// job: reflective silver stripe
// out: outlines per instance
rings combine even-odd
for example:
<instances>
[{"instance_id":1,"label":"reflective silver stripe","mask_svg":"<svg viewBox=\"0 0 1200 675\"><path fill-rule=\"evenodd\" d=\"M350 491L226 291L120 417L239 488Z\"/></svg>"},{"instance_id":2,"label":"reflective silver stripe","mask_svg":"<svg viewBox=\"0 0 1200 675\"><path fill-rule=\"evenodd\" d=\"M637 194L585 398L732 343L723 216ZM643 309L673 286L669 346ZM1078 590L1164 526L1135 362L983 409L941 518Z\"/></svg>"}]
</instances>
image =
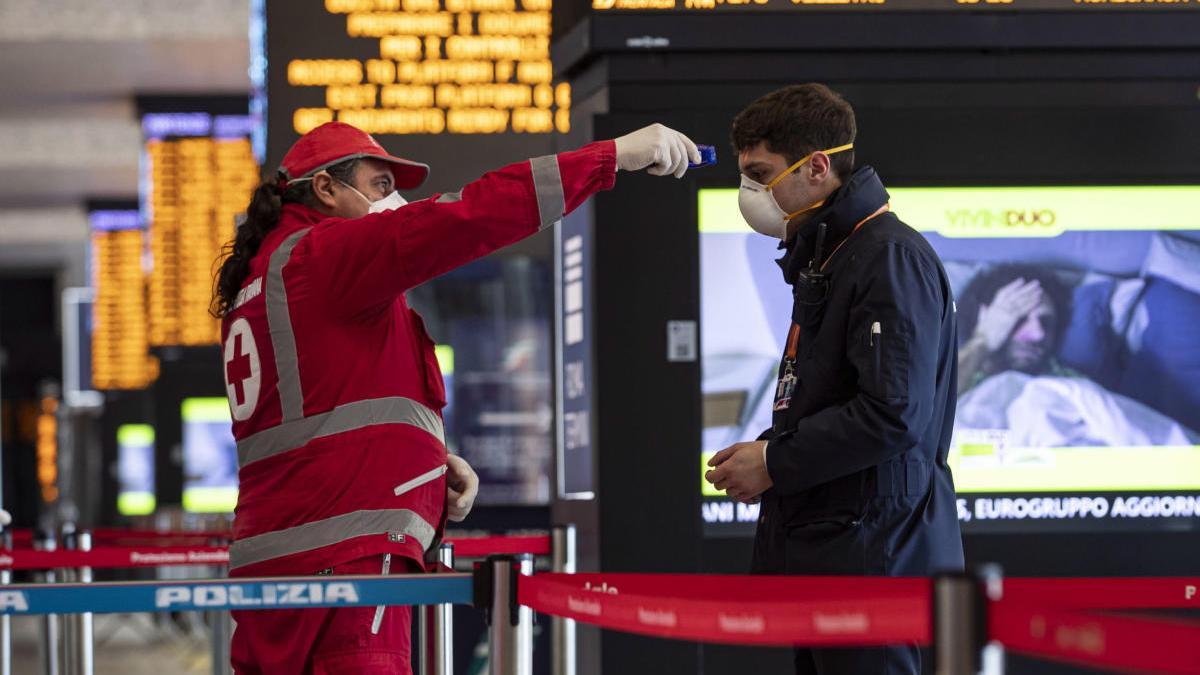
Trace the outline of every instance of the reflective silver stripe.
<instances>
[{"instance_id":1,"label":"reflective silver stripe","mask_svg":"<svg viewBox=\"0 0 1200 675\"><path fill-rule=\"evenodd\" d=\"M407 509L389 509L385 510L360 510L288 528L237 540L229 547L230 567L235 568L313 550L365 535L386 535L390 533L399 533L416 538L424 550L430 546L435 535L435 528L415 512Z\"/></svg>"},{"instance_id":2,"label":"reflective silver stripe","mask_svg":"<svg viewBox=\"0 0 1200 675\"><path fill-rule=\"evenodd\" d=\"M239 468L253 462L304 446L311 440L372 426L386 424L407 424L426 431L444 444L443 420L433 410L414 400L402 396L358 401L341 405L327 412L292 421L264 430L238 441Z\"/></svg>"},{"instance_id":3,"label":"reflective silver stripe","mask_svg":"<svg viewBox=\"0 0 1200 675\"><path fill-rule=\"evenodd\" d=\"M448 466L444 464L436 468L412 479L394 488L394 495L399 496L429 482L438 479L447 472Z\"/></svg>"},{"instance_id":4,"label":"reflective silver stripe","mask_svg":"<svg viewBox=\"0 0 1200 675\"><path fill-rule=\"evenodd\" d=\"M385 605L377 606L372 624L371 631L372 635L378 635L385 610ZM382 576L386 576L390 573L391 554L388 553L383 556Z\"/></svg>"},{"instance_id":5,"label":"reflective silver stripe","mask_svg":"<svg viewBox=\"0 0 1200 675\"><path fill-rule=\"evenodd\" d=\"M434 203L450 203L459 202L462 200L462 196L461 192L447 193L442 193Z\"/></svg>"},{"instance_id":6,"label":"reflective silver stripe","mask_svg":"<svg viewBox=\"0 0 1200 675\"><path fill-rule=\"evenodd\" d=\"M531 159L530 162L538 205L540 220L540 230L548 227L562 219L565 208L565 199L557 155L549 155Z\"/></svg>"},{"instance_id":7,"label":"reflective silver stripe","mask_svg":"<svg viewBox=\"0 0 1200 675\"><path fill-rule=\"evenodd\" d=\"M286 290L282 274L296 244L308 233L310 228L305 228L288 237L271 255L269 259L265 297L267 318L277 371L278 389L282 412L282 420L286 422L303 418L303 396L300 379L296 343L291 322Z\"/></svg>"}]
</instances>

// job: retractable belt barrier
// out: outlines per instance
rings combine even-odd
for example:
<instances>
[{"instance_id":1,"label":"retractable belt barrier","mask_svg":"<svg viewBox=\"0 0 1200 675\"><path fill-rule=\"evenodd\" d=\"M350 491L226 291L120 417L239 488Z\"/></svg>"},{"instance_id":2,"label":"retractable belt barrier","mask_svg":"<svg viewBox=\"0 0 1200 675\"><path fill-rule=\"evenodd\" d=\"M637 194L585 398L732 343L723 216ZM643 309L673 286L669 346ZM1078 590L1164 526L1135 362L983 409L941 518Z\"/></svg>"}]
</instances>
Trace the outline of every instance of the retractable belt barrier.
<instances>
[{"instance_id":1,"label":"retractable belt barrier","mask_svg":"<svg viewBox=\"0 0 1200 675\"><path fill-rule=\"evenodd\" d=\"M926 578L797 577L647 574L516 574L509 556L493 556L488 563L504 559L510 566L502 579L515 604L494 593L499 576L459 574L274 578L169 582L136 582L7 586L0 590L0 614L50 614L271 609L348 606L471 604L488 609L495 624L499 605L506 605L505 623L515 620L515 606L616 630L668 638L748 645L860 646L898 644L932 645L933 584ZM987 613L988 638L1015 652L1114 670L1163 673L1199 673L1200 665L1200 621L1112 614L1113 610L1196 607L1195 579L1013 579L1005 581L1005 599L990 603Z\"/></svg>"},{"instance_id":2,"label":"retractable belt barrier","mask_svg":"<svg viewBox=\"0 0 1200 675\"><path fill-rule=\"evenodd\" d=\"M117 547L96 547L90 550L22 550L0 551L0 569L23 570L38 570L72 568L110 569L144 567L164 567L184 565L227 565L229 560L227 547L197 546Z\"/></svg>"},{"instance_id":3,"label":"retractable belt barrier","mask_svg":"<svg viewBox=\"0 0 1200 675\"><path fill-rule=\"evenodd\" d=\"M1122 672L1192 674L1200 672L1200 622L1055 609L1004 602L993 605L989 613L989 625L992 638L1013 652Z\"/></svg>"},{"instance_id":4,"label":"retractable belt barrier","mask_svg":"<svg viewBox=\"0 0 1200 675\"><path fill-rule=\"evenodd\" d=\"M13 584L0 588L0 613L17 615L273 609L346 606L470 604L472 599L472 578L470 574L418 574L414 575L292 577L201 580L178 582L135 582L48 584Z\"/></svg>"},{"instance_id":5,"label":"retractable belt barrier","mask_svg":"<svg viewBox=\"0 0 1200 675\"><path fill-rule=\"evenodd\" d=\"M514 536L460 537L447 537L444 542L454 544L456 557L476 558L499 554L521 554L526 553L538 556L550 555L552 551L550 535L521 535Z\"/></svg>"},{"instance_id":6,"label":"retractable belt barrier","mask_svg":"<svg viewBox=\"0 0 1200 675\"><path fill-rule=\"evenodd\" d=\"M19 547L9 550L0 550L0 570L36 570L70 568L110 569L144 567L164 567L186 565L227 565L229 560L228 549L224 546L204 545L214 539L213 535L194 535L189 538L177 533L166 533L156 542L148 531L132 536L126 533L100 539L101 545L87 551L66 549L58 550L37 550ZM550 535L525 535L521 536L449 537L444 541L455 546L455 556L461 558L476 558L496 554L518 554L549 555L551 551ZM138 545L126 546L111 545L112 541L138 541Z\"/></svg>"},{"instance_id":7,"label":"retractable belt barrier","mask_svg":"<svg viewBox=\"0 0 1200 675\"><path fill-rule=\"evenodd\" d=\"M206 566L219 569L228 564L229 531L178 531L107 529L80 532L63 527L62 549L51 535L43 541L30 529L3 532L0 548L0 675L12 674L11 615L43 615L44 664L50 672L58 672L58 664L67 664L63 673L90 675L94 669L92 615L107 613L203 611L211 617L213 675L228 674L231 621L226 610L289 609L347 606L421 606L413 615L418 635L414 650L421 675L448 675L453 672L453 605L472 602L473 576L454 574L252 579L226 579L143 582L92 583L92 570L105 569L188 566ZM563 526L541 535L448 537L438 548L438 561L444 569L453 569L455 554L468 559L498 554L523 555L530 561L521 571L532 572L532 555L549 556L551 570L574 570L575 527ZM569 668L555 670L555 675L574 675L574 626L569 620L551 619L553 650ZM12 572L42 570L48 583L12 585ZM529 638L527 652L532 653L531 632L526 628L516 632Z\"/></svg>"},{"instance_id":8,"label":"retractable belt barrier","mask_svg":"<svg viewBox=\"0 0 1200 675\"><path fill-rule=\"evenodd\" d=\"M1015 652L1112 670L1164 673L1200 673L1200 621L1147 615L1144 610L1200 609L1200 578L1167 577L1163 578L1131 578L1005 579L1003 601L991 604L988 621L992 638ZM1139 614L1115 614L1132 611Z\"/></svg>"},{"instance_id":9,"label":"retractable belt barrier","mask_svg":"<svg viewBox=\"0 0 1200 675\"><path fill-rule=\"evenodd\" d=\"M619 630L662 637L750 645L808 645L817 646L913 643L927 646L930 642L931 583L929 579L736 576L730 575L540 574L520 580L518 602L538 611Z\"/></svg>"},{"instance_id":10,"label":"retractable belt barrier","mask_svg":"<svg viewBox=\"0 0 1200 675\"><path fill-rule=\"evenodd\" d=\"M94 542L103 545L135 545L139 546L158 545L208 545L232 539L232 531L193 531L149 530L118 528L97 528L89 531ZM14 547L18 549L31 546L36 538L32 529L22 528L10 530Z\"/></svg>"},{"instance_id":11,"label":"retractable belt barrier","mask_svg":"<svg viewBox=\"0 0 1200 675\"><path fill-rule=\"evenodd\" d=\"M379 576L336 576L66 584L0 585L0 615L237 610L356 606L471 604L484 610L490 625L491 673L501 675L532 673L532 611L548 614L558 626L578 621L609 629L658 637L730 644L827 647L905 644L934 647L939 675L983 672L985 644L999 645L1016 653L1110 670L1155 673L1200 673L1200 620L1148 615L1147 610L1200 610L1200 578L999 579L958 574L927 578L748 576L741 575L533 573L532 552L559 554L565 547L544 536L450 538L445 549L469 557L512 551L517 555L489 555L471 575L450 573ZM0 554L0 570L122 567L226 563L225 548L215 546L101 547L88 551L6 551ZM431 634L421 646L439 672L449 672L449 645L445 633ZM449 623L448 608L439 623Z\"/></svg>"},{"instance_id":12,"label":"retractable belt barrier","mask_svg":"<svg viewBox=\"0 0 1200 675\"><path fill-rule=\"evenodd\" d=\"M1091 609L1200 609L1200 577L1115 578L1009 578L1004 580L1004 600L1011 602L1080 610Z\"/></svg>"}]
</instances>

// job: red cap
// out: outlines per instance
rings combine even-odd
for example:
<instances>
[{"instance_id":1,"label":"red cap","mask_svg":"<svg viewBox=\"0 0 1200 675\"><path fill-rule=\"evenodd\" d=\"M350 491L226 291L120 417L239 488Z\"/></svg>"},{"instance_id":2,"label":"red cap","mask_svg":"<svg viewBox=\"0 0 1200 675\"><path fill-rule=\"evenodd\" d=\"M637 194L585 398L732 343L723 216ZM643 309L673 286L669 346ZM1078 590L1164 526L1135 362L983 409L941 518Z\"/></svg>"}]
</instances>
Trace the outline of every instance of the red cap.
<instances>
[{"instance_id":1,"label":"red cap","mask_svg":"<svg viewBox=\"0 0 1200 675\"><path fill-rule=\"evenodd\" d=\"M281 187L285 187L288 181L311 176L321 170L346 160L360 158L372 158L391 163L396 189L411 189L420 186L429 174L428 165L392 156L370 135L355 127L345 123L335 121L323 124L303 135L289 150L284 157L279 169Z\"/></svg>"}]
</instances>

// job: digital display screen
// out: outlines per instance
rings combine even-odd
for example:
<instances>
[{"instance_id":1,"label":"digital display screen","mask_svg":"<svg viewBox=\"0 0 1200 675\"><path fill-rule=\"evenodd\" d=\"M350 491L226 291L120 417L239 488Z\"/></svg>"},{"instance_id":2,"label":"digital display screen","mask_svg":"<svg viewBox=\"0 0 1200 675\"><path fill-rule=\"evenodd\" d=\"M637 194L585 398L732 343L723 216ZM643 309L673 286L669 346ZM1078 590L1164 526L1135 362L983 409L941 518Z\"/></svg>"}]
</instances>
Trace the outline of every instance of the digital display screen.
<instances>
[{"instance_id":1,"label":"digital display screen","mask_svg":"<svg viewBox=\"0 0 1200 675\"><path fill-rule=\"evenodd\" d=\"M297 135L336 118L373 134L474 134L566 132L569 128L570 84L553 82L553 68L550 60L551 0L331 0L325 3L320 15L337 29L320 30L310 21L307 30L320 33L320 38L306 41L285 56L286 86L306 92L307 105L277 98L273 89L270 105L284 105ZM297 10L294 2L268 6L268 27L275 26Z\"/></svg>"},{"instance_id":2,"label":"digital display screen","mask_svg":"<svg viewBox=\"0 0 1200 675\"><path fill-rule=\"evenodd\" d=\"M144 232L138 210L96 210L89 213L92 285L95 291L92 313L92 386L100 390L142 389L158 378L158 361L149 354L148 330L146 323L146 298L143 268Z\"/></svg>"},{"instance_id":3,"label":"digital display screen","mask_svg":"<svg viewBox=\"0 0 1200 675\"><path fill-rule=\"evenodd\" d=\"M571 84L556 79L550 52L554 11L551 0L341 0L297 3L290 0L255 0L251 26L265 26L265 31L252 30L251 76L255 86L252 107L266 121L265 164L274 171L289 147L303 134L328 121L343 121L370 133L388 152L431 166L429 181L404 197L413 202L434 193L455 192L494 168L557 152L559 136L571 130Z\"/></svg>"},{"instance_id":4,"label":"digital display screen","mask_svg":"<svg viewBox=\"0 0 1200 675\"><path fill-rule=\"evenodd\" d=\"M1134 10L1193 9L1200 8L1200 3L1195 0L592 0L592 9L596 11L641 12L653 11L662 12L697 13L740 11L794 12L801 11L891 11L970 10L1016 11L1025 10Z\"/></svg>"},{"instance_id":5,"label":"digital display screen","mask_svg":"<svg viewBox=\"0 0 1200 675\"><path fill-rule=\"evenodd\" d=\"M547 322L536 319L508 319L501 324L493 319L455 318L449 324L455 359L453 375L447 379L448 391L452 391L453 406L446 418L449 446L468 461L480 476L480 488L476 503L489 505L546 504L550 498L550 465L552 453L553 391L549 360L550 342Z\"/></svg>"},{"instance_id":6,"label":"digital display screen","mask_svg":"<svg viewBox=\"0 0 1200 675\"><path fill-rule=\"evenodd\" d=\"M148 241L147 311L150 346L191 346L216 345L219 341L219 321L208 314L212 296L214 268L224 245L234 237L236 216L244 212L260 174L249 142L252 125L250 115L222 115L205 112L153 112L142 115L142 127L145 140L141 200Z\"/></svg>"},{"instance_id":7,"label":"digital display screen","mask_svg":"<svg viewBox=\"0 0 1200 675\"><path fill-rule=\"evenodd\" d=\"M117 507L120 514L124 516L139 516L154 513L156 506L155 471L155 431L151 425L141 424L127 424L117 427L118 462L117 466L118 484Z\"/></svg>"},{"instance_id":8,"label":"digital display screen","mask_svg":"<svg viewBox=\"0 0 1200 675\"><path fill-rule=\"evenodd\" d=\"M184 510L189 512L210 513L232 512L236 506L238 491L238 468L236 442L232 432L232 417L227 399L222 397L185 398L182 403L184 478L182 496Z\"/></svg>"},{"instance_id":9,"label":"digital display screen","mask_svg":"<svg viewBox=\"0 0 1200 675\"><path fill-rule=\"evenodd\" d=\"M1200 186L1129 186L1123 187L890 188L892 211L927 237L941 258L955 295L959 326L959 391L950 463L959 495L959 517L966 531L1027 531L1033 528L1081 529L1192 526L1200 517L1200 222ZM752 440L771 426L771 403L793 299L775 263L778 242L751 232L739 216L736 189L712 189L699 191L704 421L701 461L734 442ZM705 532L718 535L751 532L758 506L734 504L701 479Z\"/></svg>"}]
</instances>

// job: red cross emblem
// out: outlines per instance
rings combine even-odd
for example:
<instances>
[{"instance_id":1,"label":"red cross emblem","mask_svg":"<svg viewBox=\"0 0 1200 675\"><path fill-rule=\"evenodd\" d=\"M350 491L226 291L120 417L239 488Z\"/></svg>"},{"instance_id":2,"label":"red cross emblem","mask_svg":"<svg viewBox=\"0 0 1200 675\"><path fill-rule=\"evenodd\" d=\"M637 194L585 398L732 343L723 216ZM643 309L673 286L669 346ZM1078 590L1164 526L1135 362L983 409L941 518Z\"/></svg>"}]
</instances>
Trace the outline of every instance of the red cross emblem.
<instances>
[{"instance_id":1,"label":"red cross emblem","mask_svg":"<svg viewBox=\"0 0 1200 675\"><path fill-rule=\"evenodd\" d=\"M238 318L230 327L224 347L225 380L230 407L235 421L244 421L252 415L257 405L261 381L261 371L257 347L249 322L244 318Z\"/></svg>"}]
</instances>

